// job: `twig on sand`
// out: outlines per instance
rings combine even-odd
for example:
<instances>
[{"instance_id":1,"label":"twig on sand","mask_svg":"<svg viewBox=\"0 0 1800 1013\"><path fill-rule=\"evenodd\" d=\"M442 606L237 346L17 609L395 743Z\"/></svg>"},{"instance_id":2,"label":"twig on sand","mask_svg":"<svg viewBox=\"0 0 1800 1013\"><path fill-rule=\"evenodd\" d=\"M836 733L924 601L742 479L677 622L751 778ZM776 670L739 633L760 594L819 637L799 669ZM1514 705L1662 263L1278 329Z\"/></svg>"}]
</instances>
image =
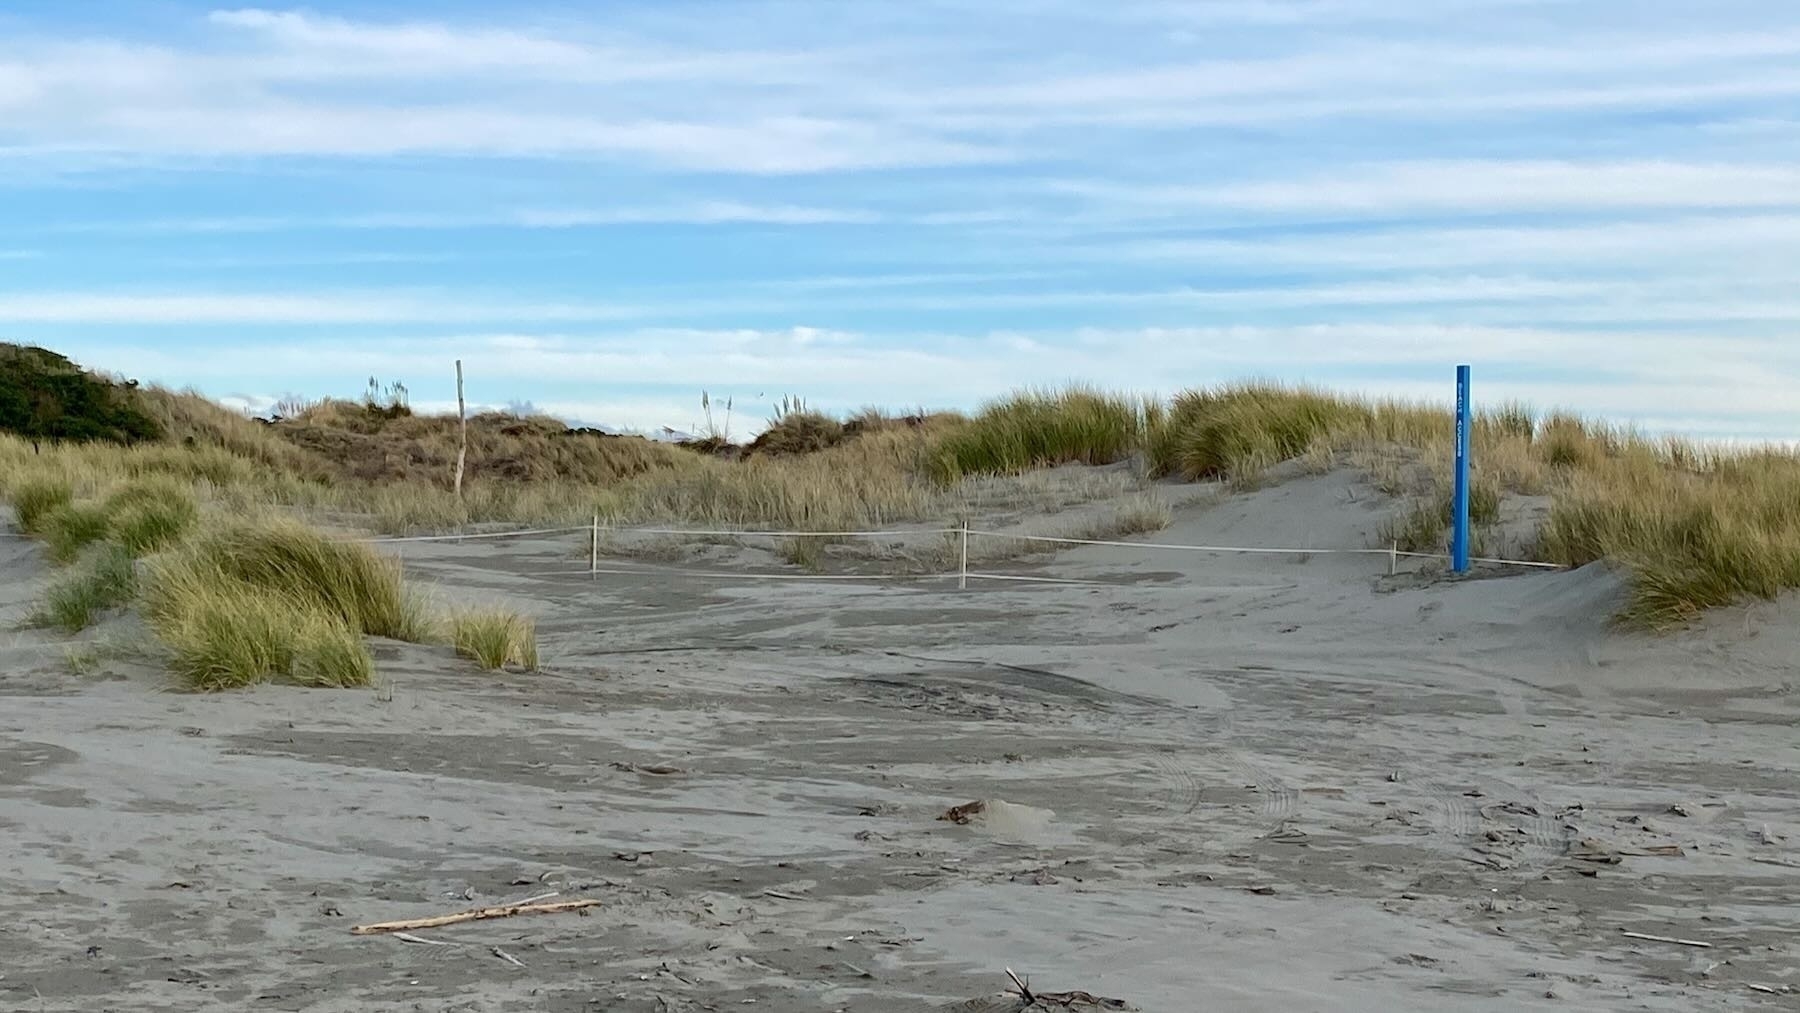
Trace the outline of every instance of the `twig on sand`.
<instances>
[{"instance_id":1,"label":"twig on sand","mask_svg":"<svg viewBox=\"0 0 1800 1013\"><path fill-rule=\"evenodd\" d=\"M794 901L806 901L806 897L770 888L763 891L763 895L779 899Z\"/></svg>"},{"instance_id":2,"label":"twig on sand","mask_svg":"<svg viewBox=\"0 0 1800 1013\"><path fill-rule=\"evenodd\" d=\"M490 951L497 957L516 967L522 968L526 966L523 963L499 946L493 946Z\"/></svg>"},{"instance_id":3,"label":"twig on sand","mask_svg":"<svg viewBox=\"0 0 1800 1013\"><path fill-rule=\"evenodd\" d=\"M1015 974L1011 968L1004 968L1005 973L1012 982L1015 988L1015 993L1019 998L1023 999L1028 1006L1035 1003L1035 998L1029 988L1027 983L1023 981Z\"/></svg>"},{"instance_id":4,"label":"twig on sand","mask_svg":"<svg viewBox=\"0 0 1800 1013\"><path fill-rule=\"evenodd\" d=\"M554 913L584 909L602 904L599 899L577 899L550 903L505 905L479 908L447 915L376 923L355 926L349 931L356 935L367 935L436 927L473 921L512 917L517 915Z\"/></svg>"},{"instance_id":5,"label":"twig on sand","mask_svg":"<svg viewBox=\"0 0 1800 1013\"><path fill-rule=\"evenodd\" d=\"M447 946L455 944L425 938L405 932L397 931L390 934L395 938L403 942L417 944L436 946Z\"/></svg>"},{"instance_id":6,"label":"twig on sand","mask_svg":"<svg viewBox=\"0 0 1800 1013\"><path fill-rule=\"evenodd\" d=\"M1712 948L1714 944L1707 942L1641 933L1621 929L1621 933L1628 938L1704 948Z\"/></svg>"}]
</instances>

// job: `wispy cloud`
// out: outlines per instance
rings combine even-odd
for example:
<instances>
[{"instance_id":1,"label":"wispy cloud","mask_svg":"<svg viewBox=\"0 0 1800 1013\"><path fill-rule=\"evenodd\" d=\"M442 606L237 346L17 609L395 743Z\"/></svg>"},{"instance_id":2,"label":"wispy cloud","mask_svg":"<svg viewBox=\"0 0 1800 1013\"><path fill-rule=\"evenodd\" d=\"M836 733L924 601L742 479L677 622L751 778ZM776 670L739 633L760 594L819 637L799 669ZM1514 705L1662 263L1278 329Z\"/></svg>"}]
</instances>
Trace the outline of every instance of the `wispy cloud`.
<instances>
[{"instance_id":1,"label":"wispy cloud","mask_svg":"<svg viewBox=\"0 0 1800 1013\"><path fill-rule=\"evenodd\" d=\"M886 223L891 220L876 211L794 205L755 205L725 201L704 201L686 205L493 209L480 212L375 212L344 215L286 216L208 216L181 218L124 219L70 223L54 226L54 232L149 232L250 233L307 230L429 230L446 231L483 228L562 229L632 225L734 225L747 224L780 226L859 225Z\"/></svg>"},{"instance_id":2,"label":"wispy cloud","mask_svg":"<svg viewBox=\"0 0 1800 1013\"><path fill-rule=\"evenodd\" d=\"M1069 193L1151 207L1166 213L1171 206L1313 213L1352 212L1390 215L1422 211L1488 215L1519 211L1800 207L1800 170L1792 166L1654 161L1607 162L1460 160L1394 163L1317 171L1296 179L1201 185L1155 185L1142 187L1106 182L1061 184L1055 188Z\"/></svg>"}]
</instances>

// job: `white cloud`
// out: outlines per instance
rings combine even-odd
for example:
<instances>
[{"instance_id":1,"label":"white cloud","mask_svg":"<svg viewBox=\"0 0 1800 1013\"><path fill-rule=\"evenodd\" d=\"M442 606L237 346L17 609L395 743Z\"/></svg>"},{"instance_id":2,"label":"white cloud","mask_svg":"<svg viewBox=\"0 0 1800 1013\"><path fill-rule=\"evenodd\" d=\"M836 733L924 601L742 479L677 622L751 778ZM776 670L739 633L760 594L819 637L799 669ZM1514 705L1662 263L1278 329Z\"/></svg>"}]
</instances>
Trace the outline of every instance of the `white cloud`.
<instances>
[{"instance_id":1,"label":"white cloud","mask_svg":"<svg viewBox=\"0 0 1800 1013\"><path fill-rule=\"evenodd\" d=\"M1058 251L1082 259L1130 258L1175 263L1326 267L1369 271L1470 269L1497 272L1533 267L1542 270L1578 266L1616 271L1655 264L1690 269L1768 274L1782 271L1800 251L1800 215L1762 215L1682 216L1658 219L1534 225L1388 227L1276 235L1252 239L1135 239Z\"/></svg>"},{"instance_id":2,"label":"white cloud","mask_svg":"<svg viewBox=\"0 0 1800 1013\"><path fill-rule=\"evenodd\" d=\"M250 233L298 230L457 230L481 228L565 229L627 225L718 225L751 224L790 226L879 224L891 220L871 210L783 204L762 205L722 200L655 206L496 208L475 212L375 212L344 215L280 216L201 216L176 218L122 219L61 224L55 230L69 232L143 232Z\"/></svg>"},{"instance_id":3,"label":"white cloud","mask_svg":"<svg viewBox=\"0 0 1800 1013\"><path fill-rule=\"evenodd\" d=\"M421 295L397 295L358 293L330 294L101 294L82 292L52 292L44 293L0 293L0 322L62 324L310 324L451 322L471 319L558 320L601 320L638 315L638 310L601 304L559 303L488 303Z\"/></svg>"},{"instance_id":4,"label":"white cloud","mask_svg":"<svg viewBox=\"0 0 1800 1013\"><path fill-rule=\"evenodd\" d=\"M1551 278L1524 274L1411 274L1337 282L1116 289L1039 286L996 292L990 282L1017 278L1028 283L1044 278L1034 273L802 278L750 283L656 288L651 298L576 300L399 288L274 292L212 292L0 291L0 322L122 327L177 324L206 325L436 324L475 321L505 326L612 321L669 322L755 317L860 316L884 312L955 315L968 312L1037 314L1061 309L1126 309L1187 319L1256 319L1272 314L1328 319L1349 314L1410 325L1453 317L1472 326L1529 324L1535 321L1602 324L1800 322L1800 296L1794 292L1792 275L1779 271L1650 280L1610 277ZM797 340L835 344L846 331L799 325L790 332ZM388 263L379 255L366 259L351 255L341 263ZM747 341L761 340L762 330L742 329L734 332ZM541 339L520 333L512 339L530 346ZM202 259L181 266L232 266ZM247 266L284 266L278 259ZM1164 256L1155 246L1141 257ZM311 263L337 263L324 255ZM1424 244L1426 252L1448 239Z\"/></svg>"},{"instance_id":5,"label":"white cloud","mask_svg":"<svg viewBox=\"0 0 1800 1013\"><path fill-rule=\"evenodd\" d=\"M1585 163L1561 161L1456 161L1398 162L1333 170L1295 179L1204 185L1156 185L1140 188L1104 182L1068 184L1061 189L1084 196L1148 206L1165 215L1169 205L1283 212L1349 212L1390 214L1421 211L1479 214L1539 210L1679 209L1800 206L1800 169L1784 165L1702 164L1656 161Z\"/></svg>"}]
</instances>

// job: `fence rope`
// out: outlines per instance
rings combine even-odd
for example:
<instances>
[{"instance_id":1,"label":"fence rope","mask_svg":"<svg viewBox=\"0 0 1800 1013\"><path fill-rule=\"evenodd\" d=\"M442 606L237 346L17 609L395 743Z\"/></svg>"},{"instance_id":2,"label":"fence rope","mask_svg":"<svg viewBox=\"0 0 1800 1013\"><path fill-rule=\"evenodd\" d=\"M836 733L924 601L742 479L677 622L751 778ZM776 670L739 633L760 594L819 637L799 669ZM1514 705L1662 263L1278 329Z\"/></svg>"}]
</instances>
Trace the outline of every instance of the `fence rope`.
<instances>
[{"instance_id":1,"label":"fence rope","mask_svg":"<svg viewBox=\"0 0 1800 1013\"><path fill-rule=\"evenodd\" d=\"M364 543L375 544L413 542L452 541L474 540L585 532L589 530L586 525L578 527L517 530L478 533L411 536L395 536L360 538L352 540Z\"/></svg>"},{"instance_id":2,"label":"fence rope","mask_svg":"<svg viewBox=\"0 0 1800 1013\"><path fill-rule=\"evenodd\" d=\"M858 537L877 538L925 535L954 535L961 529L953 528L913 529L896 529L872 531L773 531L738 529L703 530L696 529L624 527L620 528L602 528L603 532L614 534L641 534L664 535L765 537L838 537L851 538Z\"/></svg>"},{"instance_id":3,"label":"fence rope","mask_svg":"<svg viewBox=\"0 0 1800 1013\"><path fill-rule=\"evenodd\" d=\"M1091 539L1005 533L970 529L967 534L975 536L1043 543L1218 553L1293 555L1317 555L1328 554L1396 556L1408 558L1449 559L1448 554L1399 551L1389 548L1310 548L1221 546ZM1561 564L1474 556L1470 561L1504 565L1561 569Z\"/></svg>"}]
</instances>

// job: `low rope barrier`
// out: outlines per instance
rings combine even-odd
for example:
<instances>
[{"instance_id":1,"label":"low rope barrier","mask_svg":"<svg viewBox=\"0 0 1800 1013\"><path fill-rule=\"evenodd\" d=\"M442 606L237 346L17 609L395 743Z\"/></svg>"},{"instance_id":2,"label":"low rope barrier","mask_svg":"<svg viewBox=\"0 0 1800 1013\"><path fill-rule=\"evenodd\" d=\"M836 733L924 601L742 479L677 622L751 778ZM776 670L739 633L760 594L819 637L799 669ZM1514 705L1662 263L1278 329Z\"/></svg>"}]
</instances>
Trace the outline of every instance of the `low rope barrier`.
<instances>
[{"instance_id":1,"label":"low rope barrier","mask_svg":"<svg viewBox=\"0 0 1800 1013\"><path fill-rule=\"evenodd\" d=\"M874 531L772 531L733 529L710 530L669 528L609 527L602 526L599 530L604 534L624 534L750 537L788 537L895 538L924 535L955 535L961 533L961 528L905 529Z\"/></svg>"},{"instance_id":2,"label":"low rope barrier","mask_svg":"<svg viewBox=\"0 0 1800 1013\"><path fill-rule=\"evenodd\" d=\"M1042 543L1233 554L1308 555L1374 555L1390 557L1450 560L1448 553L1425 553L1386 548L1314 548L1222 546L1092 539L1005 533L973 529L969 529L966 534L974 536ZM1486 557L1471 557L1471 562L1551 569L1562 569L1561 564Z\"/></svg>"},{"instance_id":3,"label":"low rope barrier","mask_svg":"<svg viewBox=\"0 0 1800 1013\"><path fill-rule=\"evenodd\" d=\"M578 527L534 529L461 534L374 537L353 539L358 542L370 544L474 540L585 532L590 530L589 526L583 525Z\"/></svg>"}]
</instances>

